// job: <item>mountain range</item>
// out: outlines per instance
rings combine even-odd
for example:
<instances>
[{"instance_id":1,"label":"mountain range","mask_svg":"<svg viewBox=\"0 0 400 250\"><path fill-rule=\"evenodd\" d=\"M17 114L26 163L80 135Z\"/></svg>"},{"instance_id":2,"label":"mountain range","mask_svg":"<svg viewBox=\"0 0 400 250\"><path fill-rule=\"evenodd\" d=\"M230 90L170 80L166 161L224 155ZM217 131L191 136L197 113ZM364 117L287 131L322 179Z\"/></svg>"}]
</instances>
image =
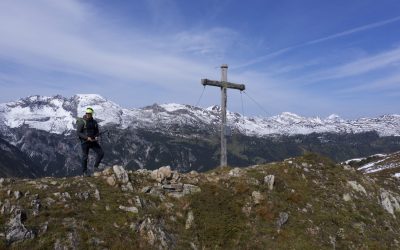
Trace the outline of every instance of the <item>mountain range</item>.
<instances>
[{"instance_id":1,"label":"mountain range","mask_svg":"<svg viewBox=\"0 0 400 250\"><path fill-rule=\"evenodd\" d=\"M4 127L15 128L25 125L29 127L57 134L70 134L74 129L76 117L83 115L86 107L91 106L96 112L96 119L100 120L100 125L116 125L120 129L133 128L153 129L167 133L171 133L175 127L189 126L207 130L211 128L218 129L220 119L220 110L218 106L213 106L205 109L198 107L173 103L148 106L143 108L131 109L122 108L115 103L95 94L79 94L69 98L58 96L49 97L35 95L12 102L0 104L0 122ZM228 125L233 129L244 135L261 137L272 135L291 135L317 133L358 133L375 131L381 136L400 136L400 115L385 115L375 118L363 118L352 120L341 119L338 115L332 114L326 118L314 117L304 117L288 112L270 117L248 117L228 111Z\"/></svg>"},{"instance_id":2,"label":"mountain range","mask_svg":"<svg viewBox=\"0 0 400 250\"><path fill-rule=\"evenodd\" d=\"M148 168L154 169L166 164L183 172L193 170L204 171L218 166L219 152L220 108L216 106L205 108L172 103L168 104L155 104L141 108L127 109L97 94L79 94L68 98L59 95L50 97L36 95L23 98L17 101L0 104L0 138L19 152L13 154L15 161L22 158L32 162L32 171L26 172L26 176L48 175L55 176L76 175L79 171L79 144L74 131L77 117L81 117L88 105L95 110L95 118L99 123L102 131L107 131L100 140L106 152L103 164L120 164L130 169ZM312 151L326 155L337 161L380 153L390 153L400 150L400 115L385 115L375 118L363 118L352 120L343 119L336 115L331 115L326 118L313 117L309 118L287 112L271 117L250 117L228 111L228 124L230 131L228 139L228 163L235 166L244 166L280 160ZM2 173L11 173L8 169Z\"/></svg>"}]
</instances>

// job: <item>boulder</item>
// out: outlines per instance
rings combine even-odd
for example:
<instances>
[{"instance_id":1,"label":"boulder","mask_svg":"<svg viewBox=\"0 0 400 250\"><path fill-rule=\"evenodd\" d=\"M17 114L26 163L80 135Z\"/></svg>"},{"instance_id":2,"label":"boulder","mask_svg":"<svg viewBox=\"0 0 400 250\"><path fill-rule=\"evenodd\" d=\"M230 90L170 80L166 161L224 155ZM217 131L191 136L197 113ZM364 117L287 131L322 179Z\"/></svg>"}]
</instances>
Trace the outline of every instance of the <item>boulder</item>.
<instances>
[{"instance_id":1,"label":"boulder","mask_svg":"<svg viewBox=\"0 0 400 250\"><path fill-rule=\"evenodd\" d=\"M115 175L117 180L121 183L123 184L127 184L129 181L129 177L127 172L123 167L118 165L114 165L113 167L113 171Z\"/></svg>"},{"instance_id":2,"label":"boulder","mask_svg":"<svg viewBox=\"0 0 400 250\"><path fill-rule=\"evenodd\" d=\"M157 221L150 218L147 218L137 224L136 228L135 228L140 237L141 238L147 242L147 243L160 249L174 249L175 243L173 236L165 231L162 221Z\"/></svg>"},{"instance_id":3,"label":"boulder","mask_svg":"<svg viewBox=\"0 0 400 250\"><path fill-rule=\"evenodd\" d=\"M152 179L156 180L157 182L161 183L167 180L169 180L171 179L173 174L171 170L170 166L165 166L158 169L152 171L150 175Z\"/></svg>"},{"instance_id":4,"label":"boulder","mask_svg":"<svg viewBox=\"0 0 400 250\"><path fill-rule=\"evenodd\" d=\"M15 213L15 217L10 220L7 225L6 234L6 239L9 244L14 242L21 241L28 239L32 239L36 236L35 235L32 230L28 230L23 224L23 223L26 219L26 213L23 211L18 209Z\"/></svg>"},{"instance_id":5,"label":"boulder","mask_svg":"<svg viewBox=\"0 0 400 250\"><path fill-rule=\"evenodd\" d=\"M194 220L194 216L192 211L189 211L187 217L185 225L185 229L190 229L192 227Z\"/></svg>"},{"instance_id":6,"label":"boulder","mask_svg":"<svg viewBox=\"0 0 400 250\"><path fill-rule=\"evenodd\" d=\"M96 200L100 201L101 197L100 199L100 193L98 189L95 189L94 196Z\"/></svg>"},{"instance_id":7,"label":"boulder","mask_svg":"<svg viewBox=\"0 0 400 250\"><path fill-rule=\"evenodd\" d=\"M277 219L276 223L278 230L287 222L289 217L288 213L284 212L280 212L279 215L278 219Z\"/></svg>"},{"instance_id":8,"label":"boulder","mask_svg":"<svg viewBox=\"0 0 400 250\"><path fill-rule=\"evenodd\" d=\"M3 215L9 213L11 209L11 204L9 200L10 199L6 199L3 204L0 210L0 213Z\"/></svg>"},{"instance_id":9,"label":"boulder","mask_svg":"<svg viewBox=\"0 0 400 250\"><path fill-rule=\"evenodd\" d=\"M243 174L242 173L243 170L237 167L229 171L228 175L234 177L239 177Z\"/></svg>"},{"instance_id":10,"label":"boulder","mask_svg":"<svg viewBox=\"0 0 400 250\"><path fill-rule=\"evenodd\" d=\"M113 169L109 167L107 168L102 171L102 175L105 176L109 176L113 174Z\"/></svg>"},{"instance_id":11,"label":"boulder","mask_svg":"<svg viewBox=\"0 0 400 250\"><path fill-rule=\"evenodd\" d=\"M111 186L115 186L116 184L116 179L114 175L110 175L112 176L108 176L106 180L107 184Z\"/></svg>"},{"instance_id":12,"label":"boulder","mask_svg":"<svg viewBox=\"0 0 400 250\"><path fill-rule=\"evenodd\" d=\"M14 191L14 196L16 200L20 199L23 195L21 191Z\"/></svg>"},{"instance_id":13,"label":"boulder","mask_svg":"<svg viewBox=\"0 0 400 250\"><path fill-rule=\"evenodd\" d=\"M384 209L395 217L395 212L396 212L400 211L400 206L399 202L400 202L394 195L384 189L380 189L380 201L381 205Z\"/></svg>"},{"instance_id":14,"label":"boulder","mask_svg":"<svg viewBox=\"0 0 400 250\"><path fill-rule=\"evenodd\" d=\"M184 195L193 194L200 192L201 192L201 188L197 186L190 184L183 184L183 193Z\"/></svg>"},{"instance_id":15,"label":"boulder","mask_svg":"<svg viewBox=\"0 0 400 250\"><path fill-rule=\"evenodd\" d=\"M274 179L275 179L274 175L268 175L264 177L264 182L268 187L268 188L271 192L273 189L274 183Z\"/></svg>"},{"instance_id":16,"label":"boulder","mask_svg":"<svg viewBox=\"0 0 400 250\"><path fill-rule=\"evenodd\" d=\"M346 202L351 200L351 197L349 193L345 193L344 195L343 193L343 200L346 201Z\"/></svg>"},{"instance_id":17,"label":"boulder","mask_svg":"<svg viewBox=\"0 0 400 250\"><path fill-rule=\"evenodd\" d=\"M364 187L360 184L355 181L348 181L348 183L353 189L354 190L358 192L360 192L366 195L367 195L367 193Z\"/></svg>"},{"instance_id":18,"label":"boulder","mask_svg":"<svg viewBox=\"0 0 400 250\"><path fill-rule=\"evenodd\" d=\"M253 191L252 193L252 197L254 202L256 205L261 203L261 200L265 199L264 198L260 192L258 191Z\"/></svg>"},{"instance_id":19,"label":"boulder","mask_svg":"<svg viewBox=\"0 0 400 250\"><path fill-rule=\"evenodd\" d=\"M38 196L39 195L35 195L33 200L31 202L32 212L33 216L35 216L39 215L39 211L41 207L41 202Z\"/></svg>"},{"instance_id":20,"label":"boulder","mask_svg":"<svg viewBox=\"0 0 400 250\"><path fill-rule=\"evenodd\" d=\"M138 209L136 207L132 206L133 207L128 207L120 205L119 208L120 209L124 211L134 213L138 213Z\"/></svg>"},{"instance_id":21,"label":"boulder","mask_svg":"<svg viewBox=\"0 0 400 250\"><path fill-rule=\"evenodd\" d=\"M183 190L184 185L181 183L177 183L175 184L166 184L161 187L167 191L171 191L182 192Z\"/></svg>"}]
</instances>

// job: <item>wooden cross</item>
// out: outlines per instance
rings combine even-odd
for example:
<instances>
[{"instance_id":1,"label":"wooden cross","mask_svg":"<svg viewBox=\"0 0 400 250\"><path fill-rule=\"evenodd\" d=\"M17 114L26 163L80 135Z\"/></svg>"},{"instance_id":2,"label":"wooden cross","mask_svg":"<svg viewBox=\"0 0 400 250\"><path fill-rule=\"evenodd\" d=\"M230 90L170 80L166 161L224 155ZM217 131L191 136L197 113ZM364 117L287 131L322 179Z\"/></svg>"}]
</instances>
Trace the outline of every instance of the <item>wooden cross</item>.
<instances>
[{"instance_id":1,"label":"wooden cross","mask_svg":"<svg viewBox=\"0 0 400 250\"><path fill-rule=\"evenodd\" d=\"M224 64L221 67L221 81L218 81L206 79L201 79L201 84L204 86L208 86L206 85L220 87L221 89L221 151L220 166L227 166L227 139L226 141L227 128L226 124L227 120L226 112L227 102L227 88L236 89L241 91L245 90L245 85L241 84L231 83L227 81L227 73L228 65Z\"/></svg>"}]
</instances>

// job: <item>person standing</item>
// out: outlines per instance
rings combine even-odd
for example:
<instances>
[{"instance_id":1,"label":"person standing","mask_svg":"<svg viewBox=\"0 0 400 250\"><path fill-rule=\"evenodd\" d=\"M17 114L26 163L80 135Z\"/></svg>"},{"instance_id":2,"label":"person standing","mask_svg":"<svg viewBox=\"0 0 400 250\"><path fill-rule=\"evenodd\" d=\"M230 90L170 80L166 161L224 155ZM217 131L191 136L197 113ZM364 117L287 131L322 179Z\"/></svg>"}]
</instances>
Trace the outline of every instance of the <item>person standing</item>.
<instances>
[{"instance_id":1,"label":"person standing","mask_svg":"<svg viewBox=\"0 0 400 250\"><path fill-rule=\"evenodd\" d=\"M88 162L89 148L96 152L96 160L94 166L95 169L97 169L101 161L104 156L104 152L98 142L98 138L100 134L97 122L93 117L94 112L93 108L89 107L86 110L86 114L81 118L77 119L77 134L81 142L82 152L82 158L81 162L82 166L83 176L88 176L87 164Z\"/></svg>"}]
</instances>

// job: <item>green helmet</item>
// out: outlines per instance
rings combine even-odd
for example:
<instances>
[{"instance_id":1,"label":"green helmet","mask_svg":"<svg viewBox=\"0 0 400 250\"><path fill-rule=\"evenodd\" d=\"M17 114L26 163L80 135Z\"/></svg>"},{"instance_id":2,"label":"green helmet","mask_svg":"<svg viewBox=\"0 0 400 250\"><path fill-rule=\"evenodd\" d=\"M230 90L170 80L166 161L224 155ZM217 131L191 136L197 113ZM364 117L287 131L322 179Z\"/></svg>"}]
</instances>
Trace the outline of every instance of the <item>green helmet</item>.
<instances>
[{"instance_id":1,"label":"green helmet","mask_svg":"<svg viewBox=\"0 0 400 250\"><path fill-rule=\"evenodd\" d=\"M93 108L89 107L86 109L86 113L89 114L93 114L94 112Z\"/></svg>"}]
</instances>

